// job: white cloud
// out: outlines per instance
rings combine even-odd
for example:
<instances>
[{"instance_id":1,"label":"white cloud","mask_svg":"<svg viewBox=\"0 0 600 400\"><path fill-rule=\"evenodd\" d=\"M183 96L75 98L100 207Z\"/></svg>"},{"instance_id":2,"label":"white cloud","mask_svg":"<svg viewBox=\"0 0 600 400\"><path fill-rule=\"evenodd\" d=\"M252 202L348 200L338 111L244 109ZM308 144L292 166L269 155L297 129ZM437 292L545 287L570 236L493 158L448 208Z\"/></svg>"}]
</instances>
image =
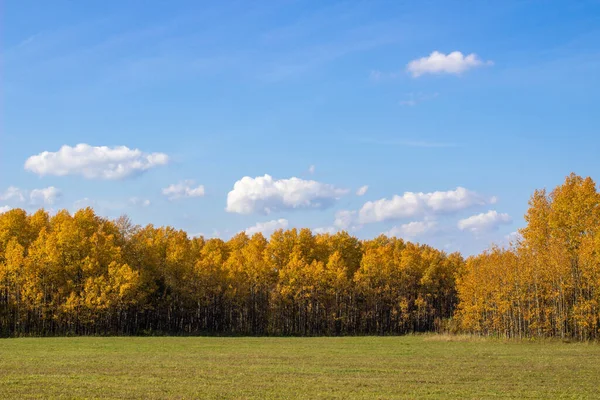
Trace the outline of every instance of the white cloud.
<instances>
[{"instance_id":1,"label":"white cloud","mask_svg":"<svg viewBox=\"0 0 600 400\"><path fill-rule=\"evenodd\" d=\"M280 219L276 220L272 220L267 222L262 223L260 222L249 228L245 230L246 234L251 235L257 233L261 233L266 236L270 236L270 234L279 229L286 229L289 223L287 219Z\"/></svg>"},{"instance_id":2,"label":"white cloud","mask_svg":"<svg viewBox=\"0 0 600 400\"><path fill-rule=\"evenodd\" d=\"M356 191L356 195L358 196L362 196L366 194L368 190L369 186L367 185L365 185L361 187Z\"/></svg>"},{"instance_id":3,"label":"white cloud","mask_svg":"<svg viewBox=\"0 0 600 400\"><path fill-rule=\"evenodd\" d=\"M336 212L335 216L334 225L335 226L341 229L348 229L356 220L356 211L342 210Z\"/></svg>"},{"instance_id":4,"label":"white cloud","mask_svg":"<svg viewBox=\"0 0 600 400\"><path fill-rule=\"evenodd\" d=\"M495 210L491 210L486 213L482 213L463 219L458 222L458 228L461 230L467 230L477 234L478 233L493 231L503 224L508 224L512 222L511 217L505 213L499 213Z\"/></svg>"},{"instance_id":5,"label":"white cloud","mask_svg":"<svg viewBox=\"0 0 600 400\"><path fill-rule=\"evenodd\" d=\"M358 222L362 224L378 222L389 220L399 219L431 214L441 214L453 212L465 209L473 206L489 204L489 200L478 194L461 187L459 187L455 190L424 193L405 192L402 196L396 195L389 199L384 198L382 199L365 203L358 213Z\"/></svg>"},{"instance_id":6,"label":"white cloud","mask_svg":"<svg viewBox=\"0 0 600 400\"><path fill-rule=\"evenodd\" d=\"M416 221L405 224L399 226L395 226L387 232L385 234L388 236L393 236L405 238L413 238L420 237L435 230L437 226L437 221Z\"/></svg>"},{"instance_id":7,"label":"white cloud","mask_svg":"<svg viewBox=\"0 0 600 400\"><path fill-rule=\"evenodd\" d=\"M446 54L434 50L429 56L414 60L408 63L407 67L407 71L411 73L413 77L418 77L425 74L440 74L444 73L453 74L460 74L470 69L486 65L493 65L492 61L483 61L474 53L464 56L460 51L456 51Z\"/></svg>"},{"instance_id":8,"label":"white cloud","mask_svg":"<svg viewBox=\"0 0 600 400\"><path fill-rule=\"evenodd\" d=\"M0 193L0 200L4 200L20 202L24 202L28 198L31 205L52 205L61 195L60 190L52 186L40 189L34 189L29 192L25 190L12 186L3 193Z\"/></svg>"},{"instance_id":9,"label":"white cloud","mask_svg":"<svg viewBox=\"0 0 600 400\"><path fill-rule=\"evenodd\" d=\"M288 179L274 180L269 174L261 177L252 178L247 176L235 182L233 189L228 194L226 211L244 214L258 213L263 214L284 210L305 209L322 209L327 207L342 196L347 194L348 190L337 188L332 185L318 182L313 180L305 180L294 177Z\"/></svg>"},{"instance_id":10,"label":"white cloud","mask_svg":"<svg viewBox=\"0 0 600 400\"><path fill-rule=\"evenodd\" d=\"M7 205L4 206L1 206L0 209L0 214L3 213L10 211L13 208Z\"/></svg>"},{"instance_id":11,"label":"white cloud","mask_svg":"<svg viewBox=\"0 0 600 400\"><path fill-rule=\"evenodd\" d=\"M162 194L166 196L171 200L183 198L200 197L204 196L205 192L203 184L193 188L193 186L196 183L192 180L186 180L176 184L172 184L166 188L162 189Z\"/></svg>"},{"instance_id":12,"label":"white cloud","mask_svg":"<svg viewBox=\"0 0 600 400\"><path fill-rule=\"evenodd\" d=\"M310 165L310 166L308 170L308 171L310 174L314 174L316 169L315 165Z\"/></svg>"},{"instance_id":13,"label":"white cloud","mask_svg":"<svg viewBox=\"0 0 600 400\"><path fill-rule=\"evenodd\" d=\"M35 189L30 192L30 198L31 204L36 205L45 205L43 204L52 205L61 195L60 190L52 186L46 188L40 189Z\"/></svg>"},{"instance_id":14,"label":"white cloud","mask_svg":"<svg viewBox=\"0 0 600 400\"><path fill-rule=\"evenodd\" d=\"M332 235L339 231L339 230L332 226L328 226L330 227L318 227L313 229L313 232L316 234L332 234Z\"/></svg>"},{"instance_id":15,"label":"white cloud","mask_svg":"<svg viewBox=\"0 0 600 400\"><path fill-rule=\"evenodd\" d=\"M151 202L149 199L144 199L135 197L131 197L129 200L129 203L134 206L141 207L146 207L150 206Z\"/></svg>"},{"instance_id":16,"label":"white cloud","mask_svg":"<svg viewBox=\"0 0 600 400\"><path fill-rule=\"evenodd\" d=\"M91 146L87 144L78 144L73 147L66 145L62 146L57 152L50 152L46 151L28 158L25 163L25 169L42 176L49 175L63 176L68 175L80 175L88 179L122 179L145 171L154 167L167 164L168 156L163 153L144 153L137 149L130 149L125 146L108 147L104 146Z\"/></svg>"},{"instance_id":17,"label":"white cloud","mask_svg":"<svg viewBox=\"0 0 600 400\"><path fill-rule=\"evenodd\" d=\"M0 193L0 200L13 200L17 201L22 202L25 200L25 195L24 191L16 187L12 186L10 186L4 193Z\"/></svg>"}]
</instances>

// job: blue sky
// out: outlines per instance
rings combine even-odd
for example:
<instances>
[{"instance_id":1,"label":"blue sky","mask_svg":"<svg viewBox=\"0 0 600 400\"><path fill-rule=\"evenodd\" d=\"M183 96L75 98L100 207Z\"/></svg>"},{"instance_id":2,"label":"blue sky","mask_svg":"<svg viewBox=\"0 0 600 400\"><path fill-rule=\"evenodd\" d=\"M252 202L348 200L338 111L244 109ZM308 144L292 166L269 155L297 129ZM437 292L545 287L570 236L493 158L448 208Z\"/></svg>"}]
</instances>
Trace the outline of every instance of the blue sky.
<instances>
[{"instance_id":1,"label":"blue sky","mask_svg":"<svg viewBox=\"0 0 600 400\"><path fill-rule=\"evenodd\" d=\"M1 10L1 33L0 208L71 210L91 204L99 213L113 218L126 213L138 224L171 225L191 233L226 238L245 229L268 232L275 227L307 227L324 231L346 230L363 239L387 232L452 251L478 252L522 227L529 197L535 188L554 188L571 172L600 179L600 1L425 1L421 2L379 1L271 1L267 2L127 1L96 2L5 0Z\"/></svg>"}]
</instances>

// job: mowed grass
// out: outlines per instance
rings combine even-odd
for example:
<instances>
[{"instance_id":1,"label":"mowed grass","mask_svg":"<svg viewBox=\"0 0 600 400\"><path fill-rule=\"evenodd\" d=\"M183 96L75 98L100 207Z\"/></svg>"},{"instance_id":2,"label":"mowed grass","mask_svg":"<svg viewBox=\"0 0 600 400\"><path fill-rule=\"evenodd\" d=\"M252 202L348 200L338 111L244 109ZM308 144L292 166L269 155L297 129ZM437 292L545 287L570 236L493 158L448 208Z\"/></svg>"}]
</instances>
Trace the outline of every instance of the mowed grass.
<instances>
[{"instance_id":1,"label":"mowed grass","mask_svg":"<svg viewBox=\"0 0 600 400\"><path fill-rule=\"evenodd\" d=\"M29 338L0 340L0 398L113 398L136 399L171 398L243 399L320 399L471 398L600 398L600 344L549 342L506 342L495 340L459 340L451 338L425 335L398 337L286 338L221 338L205 337Z\"/></svg>"}]
</instances>

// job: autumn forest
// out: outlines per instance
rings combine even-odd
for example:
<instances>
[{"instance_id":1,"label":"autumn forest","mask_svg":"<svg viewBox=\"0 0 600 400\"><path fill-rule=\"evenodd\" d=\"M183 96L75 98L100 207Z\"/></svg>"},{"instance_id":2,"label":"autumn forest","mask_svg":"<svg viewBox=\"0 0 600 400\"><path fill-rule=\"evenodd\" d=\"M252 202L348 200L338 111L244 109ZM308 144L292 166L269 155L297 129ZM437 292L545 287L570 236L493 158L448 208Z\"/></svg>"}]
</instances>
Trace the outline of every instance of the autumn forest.
<instances>
[{"instance_id":1,"label":"autumn forest","mask_svg":"<svg viewBox=\"0 0 600 400\"><path fill-rule=\"evenodd\" d=\"M90 207L73 213L62 210L51 216L44 209L31 214L16 208L0 215L0 336L201 334L234 335L381 335L433 331L461 332L502 337L555 337L588 340L600 339L600 195L592 179L571 175L554 191L537 190L531 198L519 238L507 248L494 247L481 254L467 258L385 235L369 240L360 240L343 231L335 234L313 234L309 229L277 231L269 238L241 233L228 240L191 238L184 232L170 227L136 226L125 216L113 221L96 215Z\"/></svg>"}]
</instances>

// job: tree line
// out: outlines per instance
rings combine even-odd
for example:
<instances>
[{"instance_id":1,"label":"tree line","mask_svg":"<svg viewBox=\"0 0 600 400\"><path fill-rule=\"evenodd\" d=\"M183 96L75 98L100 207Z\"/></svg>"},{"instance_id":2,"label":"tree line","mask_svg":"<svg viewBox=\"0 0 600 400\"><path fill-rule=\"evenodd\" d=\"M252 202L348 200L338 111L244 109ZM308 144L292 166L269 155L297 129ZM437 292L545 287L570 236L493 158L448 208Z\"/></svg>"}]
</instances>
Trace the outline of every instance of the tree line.
<instances>
[{"instance_id":1,"label":"tree line","mask_svg":"<svg viewBox=\"0 0 600 400\"><path fill-rule=\"evenodd\" d=\"M168 227L136 227L125 216L113 221L96 215L90 207L71 214L62 210L52 217L42 210L30 215L17 208L0 215L0 334L4 336L33 335L158 334L319 335L393 334L434 329L451 316L457 301L455 278L464 261L459 254L448 255L433 248L383 236L367 241L360 241L346 233L314 235L309 229L277 231L268 240L260 233L251 236L241 233L226 241L219 239L190 238L185 232Z\"/></svg>"},{"instance_id":2,"label":"tree line","mask_svg":"<svg viewBox=\"0 0 600 400\"><path fill-rule=\"evenodd\" d=\"M548 195L543 189L533 194L521 238L508 248L496 247L470 258L383 235L371 240L359 240L345 232L315 235L308 229L278 230L267 239L260 233L249 236L242 232L229 240L190 238L185 232L170 227L134 226L126 216L112 221L97 215L90 207L71 214L64 210L52 216L42 209L30 215L19 208L0 214L0 336L71 335L217 334L232 335L343 335L388 334L448 330L507 337L563 337L597 340L600 334L600 195L593 180L573 175Z\"/></svg>"}]
</instances>

